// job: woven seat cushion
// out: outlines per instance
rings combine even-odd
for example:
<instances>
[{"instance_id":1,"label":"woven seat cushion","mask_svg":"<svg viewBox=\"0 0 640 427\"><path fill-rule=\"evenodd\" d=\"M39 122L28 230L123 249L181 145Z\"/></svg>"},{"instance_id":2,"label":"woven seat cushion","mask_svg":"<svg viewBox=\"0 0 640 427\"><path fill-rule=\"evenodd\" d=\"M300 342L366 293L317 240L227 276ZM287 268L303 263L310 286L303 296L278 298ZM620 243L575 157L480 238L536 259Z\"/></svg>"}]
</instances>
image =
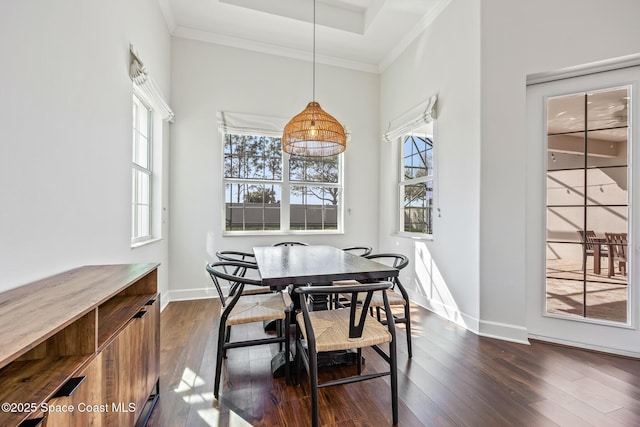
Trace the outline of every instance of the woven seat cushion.
<instances>
[{"instance_id":1,"label":"woven seat cushion","mask_svg":"<svg viewBox=\"0 0 640 427\"><path fill-rule=\"evenodd\" d=\"M397 305L406 305L406 302L403 297L399 294L395 292L391 291L387 291L387 295L390 306ZM371 307L384 306L384 302L383 298L382 291L377 291L373 293L372 298L370 304ZM340 294L341 300L351 301L351 294ZM363 300L358 300L361 302Z\"/></svg>"},{"instance_id":2,"label":"woven seat cushion","mask_svg":"<svg viewBox=\"0 0 640 427\"><path fill-rule=\"evenodd\" d=\"M387 328L381 324L373 317L366 316L365 326L361 338L349 339L349 320L350 310L346 309L340 309L338 310L331 310L315 311L309 313L313 329L316 339L316 351L321 352L340 350L345 350L370 346L390 342L392 338L390 333ZM298 313L296 319L305 340L307 340L306 330L304 324L304 318L302 313ZM359 319L361 310L357 310L356 318Z\"/></svg>"},{"instance_id":3,"label":"woven seat cushion","mask_svg":"<svg viewBox=\"0 0 640 427\"><path fill-rule=\"evenodd\" d=\"M395 305L404 305L407 303L401 295L392 291L387 291L387 295L390 306ZM384 306L384 302L383 298L382 291L377 291L373 293L373 294L370 306L376 307L377 306Z\"/></svg>"},{"instance_id":4,"label":"woven seat cushion","mask_svg":"<svg viewBox=\"0 0 640 427\"><path fill-rule=\"evenodd\" d=\"M285 318L285 312L286 306L281 292L260 296L245 295L241 296L238 302L233 308L230 315L227 320L227 326L256 322L267 320L276 320Z\"/></svg>"},{"instance_id":5,"label":"woven seat cushion","mask_svg":"<svg viewBox=\"0 0 640 427\"><path fill-rule=\"evenodd\" d=\"M270 288L266 286L246 285L245 284L243 291L243 295L260 295L265 294L272 293L271 289Z\"/></svg>"},{"instance_id":6,"label":"woven seat cushion","mask_svg":"<svg viewBox=\"0 0 640 427\"><path fill-rule=\"evenodd\" d=\"M358 281L354 280L341 280L339 281L334 281L331 283L335 286L343 286L358 285L362 284Z\"/></svg>"}]
</instances>

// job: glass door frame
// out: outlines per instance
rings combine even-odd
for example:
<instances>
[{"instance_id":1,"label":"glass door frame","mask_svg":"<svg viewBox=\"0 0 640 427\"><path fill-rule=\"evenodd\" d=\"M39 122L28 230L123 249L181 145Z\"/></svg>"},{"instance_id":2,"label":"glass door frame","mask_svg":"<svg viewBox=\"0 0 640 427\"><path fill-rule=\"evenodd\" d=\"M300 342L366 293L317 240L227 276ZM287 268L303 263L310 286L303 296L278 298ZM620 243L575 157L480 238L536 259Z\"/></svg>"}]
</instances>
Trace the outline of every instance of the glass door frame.
<instances>
[{"instance_id":1,"label":"glass door frame","mask_svg":"<svg viewBox=\"0 0 640 427\"><path fill-rule=\"evenodd\" d=\"M594 267L588 275L587 232L596 228L611 231L621 227L628 236L632 234L629 214L632 195L630 190L631 176L631 150L632 128L629 118L623 119L613 114L612 105L621 106L628 111L633 91L632 85L615 85L604 88L544 96L545 138L547 184L545 188L545 244L549 252L545 258L544 315L566 319L629 326L631 322L631 310L629 286L630 268L626 269L627 277L626 281L615 280L607 269L607 279L602 277L599 265L601 248L607 248L602 240L592 245ZM614 296L624 290L626 295L624 316L614 310L607 316L606 310L590 316L589 307L596 307L589 300L605 294ZM622 186L622 190L608 187L605 194L602 182L597 184L600 174ZM577 308L571 306L579 303L571 284L575 284L575 293L581 285L582 300ZM553 298L549 297L549 287L556 285L555 292L568 292ZM606 171L614 171L623 167L626 171L624 178L619 174L607 175ZM572 251L581 254L570 263ZM610 218L622 216L617 225ZM630 267L632 256L627 256L627 267ZM576 269L576 262L583 265L578 273ZM559 167L550 167L556 163L556 156L559 161ZM557 256L554 264L549 254ZM558 188L552 188L553 182L559 183ZM603 216L610 219L603 224ZM549 306L555 299L556 307ZM618 146L624 140L625 146ZM594 222L589 219L593 213ZM620 149L626 150L620 155Z\"/></svg>"}]
</instances>

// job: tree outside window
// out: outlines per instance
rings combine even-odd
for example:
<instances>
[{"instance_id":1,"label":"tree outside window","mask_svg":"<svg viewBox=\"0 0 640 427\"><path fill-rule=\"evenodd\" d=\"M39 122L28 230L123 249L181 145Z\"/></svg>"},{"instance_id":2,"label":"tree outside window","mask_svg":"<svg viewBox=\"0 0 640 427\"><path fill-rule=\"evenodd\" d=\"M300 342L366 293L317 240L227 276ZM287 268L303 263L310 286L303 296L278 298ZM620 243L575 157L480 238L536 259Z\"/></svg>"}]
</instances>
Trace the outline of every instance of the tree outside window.
<instances>
[{"instance_id":1,"label":"tree outside window","mask_svg":"<svg viewBox=\"0 0 640 427\"><path fill-rule=\"evenodd\" d=\"M431 235L433 231L433 205L434 186L433 163L433 135L412 133L401 137L402 154L401 175L399 186L401 198L400 232L417 233Z\"/></svg>"},{"instance_id":2,"label":"tree outside window","mask_svg":"<svg viewBox=\"0 0 640 427\"><path fill-rule=\"evenodd\" d=\"M224 141L225 219L225 231L286 231L339 230L341 187L339 156L323 158L306 158L282 154L280 138L256 135L247 135L225 134Z\"/></svg>"}]
</instances>

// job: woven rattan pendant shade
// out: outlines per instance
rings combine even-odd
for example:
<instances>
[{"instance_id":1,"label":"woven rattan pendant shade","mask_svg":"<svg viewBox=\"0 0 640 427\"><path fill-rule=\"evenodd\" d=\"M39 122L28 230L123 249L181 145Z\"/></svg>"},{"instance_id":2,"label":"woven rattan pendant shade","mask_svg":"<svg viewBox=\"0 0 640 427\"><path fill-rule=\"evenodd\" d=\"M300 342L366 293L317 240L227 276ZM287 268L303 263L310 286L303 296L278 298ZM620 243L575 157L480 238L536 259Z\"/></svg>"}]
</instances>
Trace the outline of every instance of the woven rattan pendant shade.
<instances>
[{"instance_id":1,"label":"woven rattan pendant shade","mask_svg":"<svg viewBox=\"0 0 640 427\"><path fill-rule=\"evenodd\" d=\"M283 151L295 156L316 157L332 156L343 152L346 147L346 138L344 127L332 116L324 111L316 101L309 103L303 111L291 119L284 129L283 136Z\"/></svg>"},{"instance_id":2,"label":"woven rattan pendant shade","mask_svg":"<svg viewBox=\"0 0 640 427\"><path fill-rule=\"evenodd\" d=\"M315 78L316 70L315 45L316 4L314 0L313 5L313 81L312 85L313 91L313 99L302 112L292 118L284 128L282 140L283 151L292 155L307 157L323 157L336 155L342 153L346 148L346 136L344 128L334 117L324 111L315 100Z\"/></svg>"}]
</instances>

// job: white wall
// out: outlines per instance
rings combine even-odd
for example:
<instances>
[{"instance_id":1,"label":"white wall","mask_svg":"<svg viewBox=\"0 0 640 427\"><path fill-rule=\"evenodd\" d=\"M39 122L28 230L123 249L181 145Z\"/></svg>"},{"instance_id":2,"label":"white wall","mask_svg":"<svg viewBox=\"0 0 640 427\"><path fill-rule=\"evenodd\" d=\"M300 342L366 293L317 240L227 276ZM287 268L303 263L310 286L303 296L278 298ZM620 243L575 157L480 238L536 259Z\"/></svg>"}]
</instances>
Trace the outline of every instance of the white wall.
<instances>
[{"instance_id":1,"label":"white wall","mask_svg":"<svg viewBox=\"0 0 640 427\"><path fill-rule=\"evenodd\" d=\"M528 167L527 154L526 78L529 74L552 71L632 54L639 53L640 29L636 22L640 12L640 3L632 0L620 0L604 4L596 0L539 1L534 4L504 0L483 0L482 5L482 114L481 255L481 317L489 323L526 326L527 286L537 291L542 284L533 279L543 267L530 263L543 245L544 227L530 224L534 210L540 209L541 200L527 190L544 184L543 171ZM593 326L571 323L564 336L575 343L587 345L613 334L611 329L598 329ZM562 334L557 328L553 333Z\"/></svg>"},{"instance_id":2,"label":"white wall","mask_svg":"<svg viewBox=\"0 0 640 427\"><path fill-rule=\"evenodd\" d=\"M168 288L167 239L133 251L130 247L131 209L131 125L132 82L128 76L129 42L135 45L165 94L169 93L170 37L155 0L74 1L68 0L46 1L23 0L0 2L0 51L3 59L0 69L0 204L0 291L82 265L111 263L162 262L159 278L161 290Z\"/></svg>"},{"instance_id":3,"label":"white wall","mask_svg":"<svg viewBox=\"0 0 640 427\"><path fill-rule=\"evenodd\" d=\"M288 118L301 111L312 98L312 64L307 62L174 37L172 44L172 106L178 119L172 127L171 180L171 299L197 298L213 294L212 284L204 268L206 262L212 261L217 250L248 250L257 245L269 245L273 242L292 239L285 236L222 237L223 191L221 183L222 153L222 138L217 129L216 111L230 111ZM292 238L310 243L340 246L359 244L377 246L378 205L378 89L379 79L377 75L322 65L318 65L316 79L316 98L322 107L350 129L352 137L345 154L345 235L297 235Z\"/></svg>"},{"instance_id":4,"label":"white wall","mask_svg":"<svg viewBox=\"0 0 640 427\"><path fill-rule=\"evenodd\" d=\"M438 94L438 117L435 127L435 141L434 148L436 184L436 206L442 215L434 220L433 241L415 240L393 235L397 230L397 173L398 153L396 145L380 141L380 209L381 213L380 234L380 246L382 250L402 253L410 257L410 264L401 274L404 283L416 301L423 304L434 311L475 331L479 328L479 231L480 127L480 11L479 2L472 0L453 0L427 30L381 75L380 104L380 132L384 131L388 122L433 94Z\"/></svg>"},{"instance_id":5,"label":"white wall","mask_svg":"<svg viewBox=\"0 0 640 427\"><path fill-rule=\"evenodd\" d=\"M528 180L535 180L539 171L528 170L526 155L526 75L637 53L640 30L634 22L640 11L640 3L630 0L604 5L597 1L545 1L532 4L507 0L453 0L431 26L381 75L380 104L381 132L389 121L436 92L439 97L439 115L436 127L436 207L441 208L441 216L435 220L433 241L417 241L393 235L397 226L396 151L389 144L381 143L381 226L380 245L382 249L402 252L413 257L410 266L402 275L417 302L481 334L522 342L527 340L527 299L528 271L539 266L530 266L528 255L538 244L527 235L527 207L532 203L526 191ZM587 329L580 337L588 344Z\"/></svg>"}]
</instances>

